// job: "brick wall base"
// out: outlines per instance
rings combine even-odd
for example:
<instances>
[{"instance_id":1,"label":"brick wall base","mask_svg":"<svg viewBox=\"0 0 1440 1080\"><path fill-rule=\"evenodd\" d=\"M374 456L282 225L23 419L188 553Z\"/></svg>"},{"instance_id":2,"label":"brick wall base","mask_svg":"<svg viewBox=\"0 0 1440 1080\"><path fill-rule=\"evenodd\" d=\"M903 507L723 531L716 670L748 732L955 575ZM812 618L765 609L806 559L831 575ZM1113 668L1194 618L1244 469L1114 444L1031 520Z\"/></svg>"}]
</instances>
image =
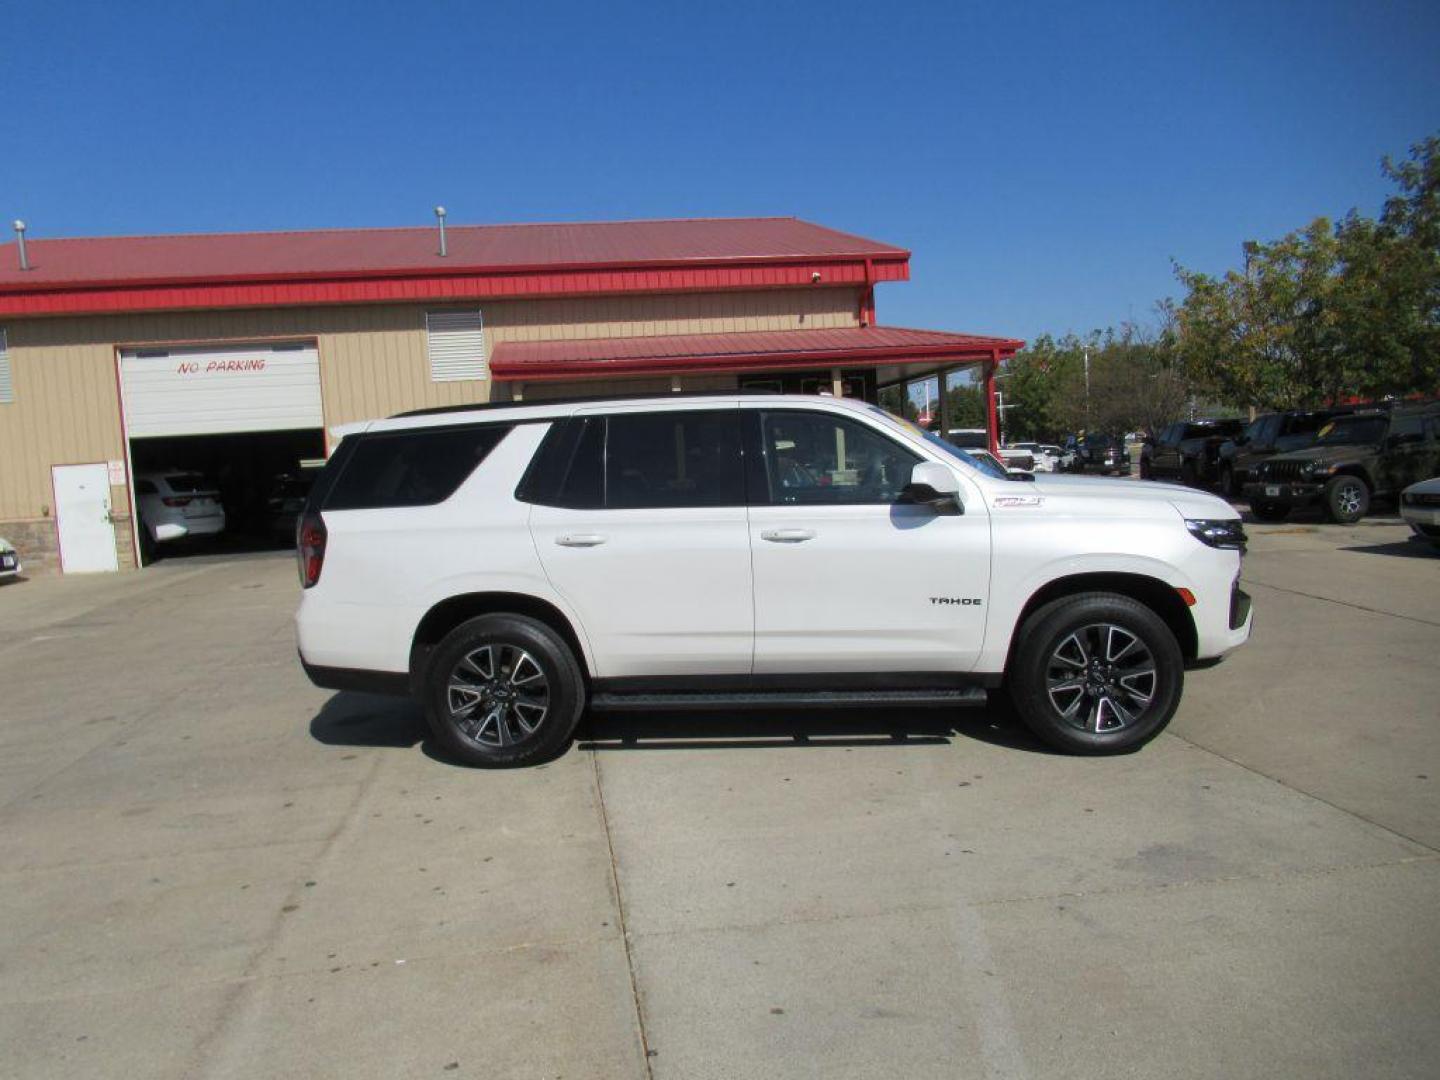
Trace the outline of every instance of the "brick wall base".
<instances>
[{"instance_id":1,"label":"brick wall base","mask_svg":"<svg viewBox=\"0 0 1440 1080\"><path fill-rule=\"evenodd\" d=\"M58 537L55 521L51 518L0 520L0 534L17 549L25 577L42 577L60 573ZM131 518L116 516L114 522L119 569L134 569L136 565L132 545Z\"/></svg>"}]
</instances>

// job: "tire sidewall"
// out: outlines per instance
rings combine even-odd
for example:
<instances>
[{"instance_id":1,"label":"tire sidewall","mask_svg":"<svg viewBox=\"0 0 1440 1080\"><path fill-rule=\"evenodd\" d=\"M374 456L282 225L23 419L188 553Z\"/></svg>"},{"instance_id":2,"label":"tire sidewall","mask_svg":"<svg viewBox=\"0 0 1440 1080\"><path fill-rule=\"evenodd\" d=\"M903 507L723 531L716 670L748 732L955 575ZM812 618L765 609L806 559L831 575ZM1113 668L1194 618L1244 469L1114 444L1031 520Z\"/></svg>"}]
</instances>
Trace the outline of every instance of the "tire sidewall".
<instances>
[{"instance_id":1,"label":"tire sidewall","mask_svg":"<svg viewBox=\"0 0 1440 1080\"><path fill-rule=\"evenodd\" d=\"M1013 668L1007 675L1007 684L1021 718L1035 735L1052 747L1074 753L1091 754L1117 753L1139 748L1163 730L1175 713L1183 691L1184 657L1173 633L1161 618L1140 602L1118 594L1090 593L1060 599L1042 607L1027 619L1021 630ZM1113 733L1093 733L1077 730L1061 719L1050 702L1046 686L1046 670L1051 653L1069 635L1084 626L1100 622L1114 623L1140 638L1155 659L1157 670L1156 697L1138 723Z\"/></svg>"},{"instance_id":2,"label":"tire sidewall","mask_svg":"<svg viewBox=\"0 0 1440 1080\"><path fill-rule=\"evenodd\" d=\"M502 767L534 764L553 758L566 748L584 707L584 678L568 644L545 624L525 616L497 614L476 617L456 627L441 641L430 658L425 671L422 692L427 721L437 741L452 759L478 767ZM451 672L464 655L484 645L519 645L531 654L543 671L550 685L550 708L538 733L520 743L504 748L481 746L459 732L450 717L447 689Z\"/></svg>"},{"instance_id":3,"label":"tire sidewall","mask_svg":"<svg viewBox=\"0 0 1440 1080\"><path fill-rule=\"evenodd\" d=\"M1332 479L1326 484L1325 495L1326 508L1332 520L1340 524L1354 524L1364 517L1368 511L1370 503L1370 493L1368 485L1359 476L1343 475ZM1339 505L1340 493L1351 486L1359 491L1359 510L1353 514L1344 512Z\"/></svg>"}]
</instances>

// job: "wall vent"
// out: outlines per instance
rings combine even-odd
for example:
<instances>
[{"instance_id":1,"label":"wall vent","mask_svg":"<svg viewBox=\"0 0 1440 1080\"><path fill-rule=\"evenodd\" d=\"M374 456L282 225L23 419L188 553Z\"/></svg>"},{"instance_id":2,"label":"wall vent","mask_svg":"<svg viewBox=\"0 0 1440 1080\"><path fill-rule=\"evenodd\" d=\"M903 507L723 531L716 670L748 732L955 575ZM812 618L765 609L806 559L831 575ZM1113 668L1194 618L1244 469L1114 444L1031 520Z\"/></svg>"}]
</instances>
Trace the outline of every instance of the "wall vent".
<instances>
[{"instance_id":1,"label":"wall vent","mask_svg":"<svg viewBox=\"0 0 1440 1080\"><path fill-rule=\"evenodd\" d=\"M481 313L477 310L433 312L426 314L427 349L432 382L488 379L488 370Z\"/></svg>"},{"instance_id":2,"label":"wall vent","mask_svg":"<svg viewBox=\"0 0 1440 1080\"><path fill-rule=\"evenodd\" d=\"M7 334L4 328L0 328L0 403L13 403L14 399L11 363L8 348Z\"/></svg>"}]
</instances>

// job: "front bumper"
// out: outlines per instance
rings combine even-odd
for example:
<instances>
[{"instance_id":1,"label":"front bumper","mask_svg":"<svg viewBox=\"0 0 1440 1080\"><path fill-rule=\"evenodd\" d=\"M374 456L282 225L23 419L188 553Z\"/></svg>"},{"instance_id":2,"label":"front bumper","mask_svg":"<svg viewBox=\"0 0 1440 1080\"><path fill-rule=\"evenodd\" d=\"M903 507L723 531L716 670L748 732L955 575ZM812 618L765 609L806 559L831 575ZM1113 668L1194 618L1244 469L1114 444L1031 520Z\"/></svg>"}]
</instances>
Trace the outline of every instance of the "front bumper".
<instances>
[{"instance_id":1,"label":"front bumper","mask_svg":"<svg viewBox=\"0 0 1440 1080\"><path fill-rule=\"evenodd\" d=\"M1324 490L1323 484L1311 482L1298 481L1269 483L1260 481L1246 483L1242 488L1247 499L1252 501L1259 500L1293 507L1309 505L1320 500Z\"/></svg>"},{"instance_id":2,"label":"front bumper","mask_svg":"<svg viewBox=\"0 0 1440 1080\"><path fill-rule=\"evenodd\" d=\"M1440 507L1419 506L1402 504L1400 508L1400 516L1409 523L1436 527L1440 527Z\"/></svg>"}]
</instances>

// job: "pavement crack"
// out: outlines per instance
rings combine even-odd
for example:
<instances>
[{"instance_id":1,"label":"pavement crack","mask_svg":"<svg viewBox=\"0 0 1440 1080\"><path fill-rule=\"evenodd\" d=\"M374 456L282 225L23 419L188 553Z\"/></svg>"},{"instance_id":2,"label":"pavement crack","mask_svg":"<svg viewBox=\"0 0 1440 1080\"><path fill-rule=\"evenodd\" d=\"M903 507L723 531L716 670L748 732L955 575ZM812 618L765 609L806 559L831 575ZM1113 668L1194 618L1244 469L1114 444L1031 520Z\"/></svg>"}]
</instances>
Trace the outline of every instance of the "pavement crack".
<instances>
[{"instance_id":1,"label":"pavement crack","mask_svg":"<svg viewBox=\"0 0 1440 1080\"><path fill-rule=\"evenodd\" d=\"M1431 620L1368 606L1287 587L1275 585L1246 576L1243 580L1246 584L1349 608L1433 627L1440 627L1440 621Z\"/></svg>"},{"instance_id":2,"label":"pavement crack","mask_svg":"<svg viewBox=\"0 0 1440 1080\"><path fill-rule=\"evenodd\" d=\"M1287 782L1279 777L1204 745L1172 730L1167 733L1172 737L1199 751L1208 754L1280 786L1291 792L1319 803L1434 854L1440 854L1440 848L1342 805Z\"/></svg>"},{"instance_id":3,"label":"pavement crack","mask_svg":"<svg viewBox=\"0 0 1440 1080\"><path fill-rule=\"evenodd\" d=\"M636 973L631 937L627 922L624 900L620 884L614 845L600 774L597 754L592 750L589 754L593 784L605 837L616 906L618 927L625 954L627 969L640 1044L644 1074L647 1080L653 1080L652 1057Z\"/></svg>"}]
</instances>

